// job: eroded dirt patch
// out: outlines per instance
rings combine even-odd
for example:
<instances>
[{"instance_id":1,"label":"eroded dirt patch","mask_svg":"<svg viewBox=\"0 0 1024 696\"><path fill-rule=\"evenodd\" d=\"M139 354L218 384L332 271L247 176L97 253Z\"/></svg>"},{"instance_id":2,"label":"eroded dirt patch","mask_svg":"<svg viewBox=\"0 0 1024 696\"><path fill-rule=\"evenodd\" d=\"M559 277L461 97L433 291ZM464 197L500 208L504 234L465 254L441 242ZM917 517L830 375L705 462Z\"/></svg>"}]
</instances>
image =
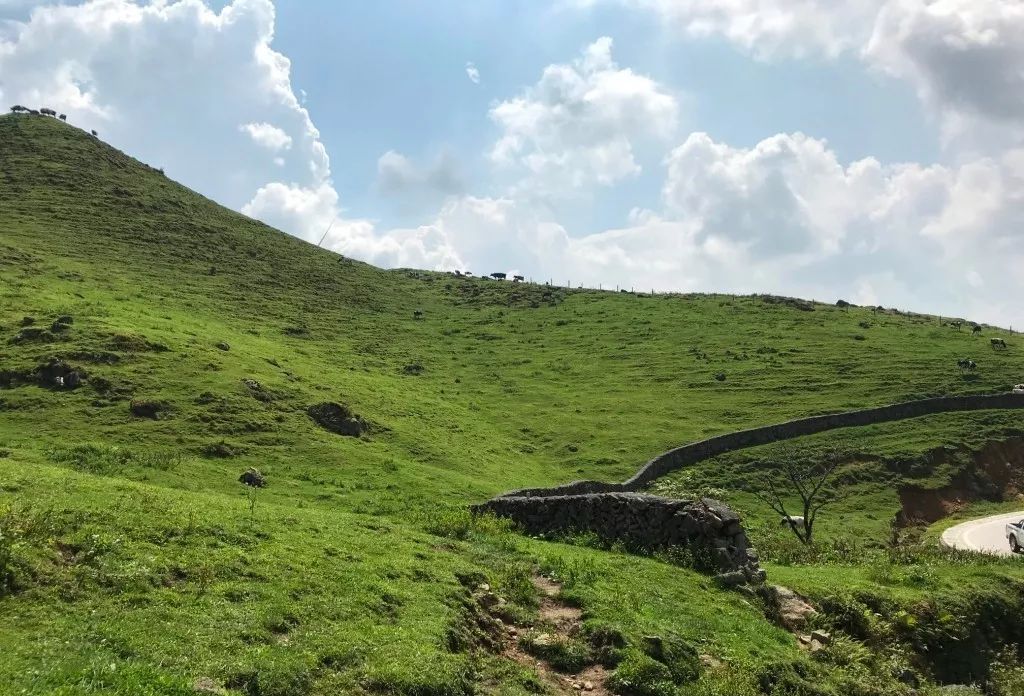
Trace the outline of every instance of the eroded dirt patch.
<instances>
[{"instance_id":1,"label":"eroded dirt patch","mask_svg":"<svg viewBox=\"0 0 1024 696\"><path fill-rule=\"evenodd\" d=\"M603 696L611 694L606 685L610 672L603 666L579 655L578 648L582 643L582 611L561 599L562 584L540 574L534 574L531 579L539 598L537 620L535 624L518 623L506 612L502 612L504 602L492 594L488 585L480 585L474 593L496 619L501 629L497 641L498 653L536 672L539 678L552 692L562 694L585 693Z\"/></svg>"}]
</instances>

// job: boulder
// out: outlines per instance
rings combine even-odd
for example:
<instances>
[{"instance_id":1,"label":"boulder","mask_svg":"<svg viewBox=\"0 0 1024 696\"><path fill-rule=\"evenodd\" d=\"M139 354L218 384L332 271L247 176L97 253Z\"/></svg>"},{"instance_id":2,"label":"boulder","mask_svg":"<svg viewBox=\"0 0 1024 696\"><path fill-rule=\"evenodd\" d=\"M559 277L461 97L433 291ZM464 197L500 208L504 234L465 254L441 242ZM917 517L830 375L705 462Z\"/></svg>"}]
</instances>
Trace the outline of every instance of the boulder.
<instances>
[{"instance_id":1,"label":"boulder","mask_svg":"<svg viewBox=\"0 0 1024 696\"><path fill-rule=\"evenodd\" d=\"M257 469L252 466L240 475L239 482L252 488L263 488L267 486L267 482L265 476Z\"/></svg>"},{"instance_id":2,"label":"boulder","mask_svg":"<svg viewBox=\"0 0 1024 696\"><path fill-rule=\"evenodd\" d=\"M308 407L307 412L311 419L326 430L343 436L356 437L369 430L369 424L361 417L350 409L347 405L330 402L325 402Z\"/></svg>"}]
</instances>

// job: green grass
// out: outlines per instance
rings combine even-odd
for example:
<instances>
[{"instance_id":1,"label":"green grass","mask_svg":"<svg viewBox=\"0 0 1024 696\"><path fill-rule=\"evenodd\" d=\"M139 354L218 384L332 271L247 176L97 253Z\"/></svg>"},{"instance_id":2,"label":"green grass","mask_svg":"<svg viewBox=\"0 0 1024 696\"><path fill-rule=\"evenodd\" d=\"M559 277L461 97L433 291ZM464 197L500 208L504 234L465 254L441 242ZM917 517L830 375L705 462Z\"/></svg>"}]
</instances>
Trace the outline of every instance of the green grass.
<instances>
[{"instance_id":1,"label":"green grass","mask_svg":"<svg viewBox=\"0 0 1024 696\"><path fill-rule=\"evenodd\" d=\"M420 271L385 271L326 252L217 205L72 127L44 117L0 117L0 377L14 375L12 388L0 390L0 588L9 580L0 608L0 694L184 694L203 676L244 694L529 692L537 683L520 669L450 642L464 611L457 573L479 572L530 607L521 579L532 563L559 572L589 620L615 626L637 651L645 635L675 635L722 663L683 693L760 693L755 675L807 663L793 638L765 620L755 601L716 589L708 578L653 558L517 537L501 524L472 521L458 510L503 490L581 479L623 480L660 451L711 435L803 416L935 395L1003 391L1024 376L1024 343L1006 331L989 327L981 339L943 325L937 317L815 305L811 311L757 297L607 293L491 282ZM985 412L941 416L817 436L798 444L808 458L836 444L854 456L846 482L855 495L821 525L822 545L862 544L867 561L791 555L792 565L769 564L771 578L823 598L839 591L845 579L906 602L937 587L951 590L961 570L986 588L1020 573L1012 566L936 557L933 586L873 569L902 483L939 487L970 463L969 450L1024 432L1019 414ZM748 485L765 460L761 448L690 468L664 483L678 492L716 488L750 519L755 539L785 550ZM314 425L305 410L325 400L347 404L371 424L363 438L338 437ZM87 373L86 384L72 392L18 383L53 356ZM237 476L252 465L269 477L252 510ZM131 415L132 401L162 404L157 420ZM825 664L835 689L854 678L852 668ZM955 366L961 356L977 360L979 371L965 378ZM936 464L927 453L946 445L964 450ZM989 337L1006 337L1009 351L991 351ZM64 330L51 325L63 314L74 319Z\"/></svg>"}]
</instances>

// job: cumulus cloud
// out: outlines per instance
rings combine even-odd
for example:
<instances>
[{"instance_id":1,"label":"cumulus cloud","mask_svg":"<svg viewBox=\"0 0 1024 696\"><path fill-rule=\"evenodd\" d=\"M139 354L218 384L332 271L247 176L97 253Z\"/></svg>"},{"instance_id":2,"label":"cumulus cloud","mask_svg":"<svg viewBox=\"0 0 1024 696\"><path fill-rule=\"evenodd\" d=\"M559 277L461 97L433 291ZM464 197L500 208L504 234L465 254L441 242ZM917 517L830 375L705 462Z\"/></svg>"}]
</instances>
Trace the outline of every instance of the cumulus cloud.
<instances>
[{"instance_id":1,"label":"cumulus cloud","mask_svg":"<svg viewBox=\"0 0 1024 696\"><path fill-rule=\"evenodd\" d=\"M618 66L611 57L612 39L604 36L590 45L570 64L548 65L538 82L518 97L498 103L490 110L490 118L501 128L501 136L491 149L490 158L499 165L516 169L528 177L523 183L548 194L581 189L592 184L609 185L638 173L641 169L634 155L635 144L651 138L662 139L672 136L677 126L679 107L676 99L654 80Z\"/></svg>"},{"instance_id":2,"label":"cumulus cloud","mask_svg":"<svg viewBox=\"0 0 1024 696\"><path fill-rule=\"evenodd\" d=\"M467 62L465 66L465 71L467 76L469 80L475 84L479 84L481 79L480 73L478 69L473 62Z\"/></svg>"},{"instance_id":3,"label":"cumulus cloud","mask_svg":"<svg viewBox=\"0 0 1024 696\"><path fill-rule=\"evenodd\" d=\"M886 0L857 0L853 2L837 2L833 0L577 0L577 5L587 7L607 1L655 12L670 26L690 37L701 38L721 36L759 59L798 58L813 56L835 57L844 51L857 47L870 35L873 19Z\"/></svg>"},{"instance_id":4,"label":"cumulus cloud","mask_svg":"<svg viewBox=\"0 0 1024 696\"><path fill-rule=\"evenodd\" d=\"M815 57L834 58L845 53L860 57L866 65L911 84L930 111L938 116L949 141L994 150L1007 141L1024 143L1024 40L1024 3L1001 0L859 0L855 2L836 2L832 0L577 0L577 5L586 6L608 1L654 12L686 37L721 37L760 60Z\"/></svg>"},{"instance_id":5,"label":"cumulus cloud","mask_svg":"<svg viewBox=\"0 0 1024 696\"><path fill-rule=\"evenodd\" d=\"M424 167L418 166L405 156L392 150L385 153L378 159L377 170L377 187L385 194L404 197L415 197L437 195L446 196L462 192L465 186L456 160L449 152L443 151L429 164Z\"/></svg>"},{"instance_id":6,"label":"cumulus cloud","mask_svg":"<svg viewBox=\"0 0 1024 696\"><path fill-rule=\"evenodd\" d=\"M265 122L259 123L250 123L239 126L240 130L248 134L254 142L274 152L290 149L292 144L292 138L283 130Z\"/></svg>"},{"instance_id":7,"label":"cumulus cloud","mask_svg":"<svg viewBox=\"0 0 1024 696\"><path fill-rule=\"evenodd\" d=\"M369 260L433 263L428 239L389 237L364 219L345 220L331 178L330 161L318 131L292 85L290 60L272 48L275 14L271 0L233 0L216 12L201 0L166 1L142 4L125 0L94 0L76 5L35 7L24 21L8 22L0 40L0 97L10 102L50 106L68 114L70 123L99 130L102 137L210 197L310 241L317 241L331 220L338 219L331 237L339 248L356 249Z\"/></svg>"},{"instance_id":8,"label":"cumulus cloud","mask_svg":"<svg viewBox=\"0 0 1024 696\"><path fill-rule=\"evenodd\" d=\"M1024 120L1024 4L1002 0L941 0L937 2L918 0L901 0L887 3L879 14L870 40L862 53L871 64L912 83L925 104L942 113L949 136L965 136L997 143L1010 139L1024 143L1021 133Z\"/></svg>"}]
</instances>

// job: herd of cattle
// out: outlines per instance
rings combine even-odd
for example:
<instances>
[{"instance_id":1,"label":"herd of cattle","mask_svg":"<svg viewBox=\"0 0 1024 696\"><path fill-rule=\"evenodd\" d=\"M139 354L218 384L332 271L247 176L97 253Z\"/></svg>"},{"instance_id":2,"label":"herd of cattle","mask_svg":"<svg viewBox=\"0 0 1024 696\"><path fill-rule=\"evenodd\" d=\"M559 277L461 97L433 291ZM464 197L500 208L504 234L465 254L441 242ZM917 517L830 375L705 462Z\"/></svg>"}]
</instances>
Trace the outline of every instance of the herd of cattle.
<instances>
[{"instance_id":1,"label":"herd of cattle","mask_svg":"<svg viewBox=\"0 0 1024 696\"><path fill-rule=\"evenodd\" d=\"M66 114L59 114L52 109L46 107L42 107L38 109L33 109L20 105L15 105L9 108L12 113L22 113L39 116L49 116L60 120L66 122L67 118ZM97 130L91 130L91 135L98 136Z\"/></svg>"},{"instance_id":2,"label":"herd of cattle","mask_svg":"<svg viewBox=\"0 0 1024 696\"><path fill-rule=\"evenodd\" d=\"M481 279L486 280L494 279L495 280L508 280L508 274L503 272L496 272L488 275L484 275L480 276ZM469 271L454 270L453 274L458 277L471 277L474 275ZM524 282L526 277L522 275L512 275L512 282Z\"/></svg>"}]
</instances>

